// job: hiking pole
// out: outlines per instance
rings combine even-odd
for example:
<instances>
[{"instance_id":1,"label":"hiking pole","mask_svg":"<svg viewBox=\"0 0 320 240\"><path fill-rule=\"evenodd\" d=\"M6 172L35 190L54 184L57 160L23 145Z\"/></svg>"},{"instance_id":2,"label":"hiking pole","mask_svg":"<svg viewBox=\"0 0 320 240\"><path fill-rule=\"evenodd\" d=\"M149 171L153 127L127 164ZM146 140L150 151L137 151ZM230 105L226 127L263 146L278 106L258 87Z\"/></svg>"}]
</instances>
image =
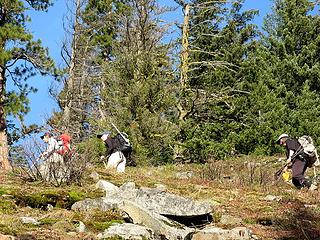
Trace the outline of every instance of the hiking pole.
<instances>
[{"instance_id":1,"label":"hiking pole","mask_svg":"<svg viewBox=\"0 0 320 240\"><path fill-rule=\"evenodd\" d=\"M279 169L274 175L275 180L277 180L283 171L288 165L288 163L286 164Z\"/></svg>"},{"instance_id":2,"label":"hiking pole","mask_svg":"<svg viewBox=\"0 0 320 240\"><path fill-rule=\"evenodd\" d=\"M120 131L115 125L115 124L110 121L110 122L112 125L121 136L125 141L129 142L128 138L123 135Z\"/></svg>"}]
</instances>

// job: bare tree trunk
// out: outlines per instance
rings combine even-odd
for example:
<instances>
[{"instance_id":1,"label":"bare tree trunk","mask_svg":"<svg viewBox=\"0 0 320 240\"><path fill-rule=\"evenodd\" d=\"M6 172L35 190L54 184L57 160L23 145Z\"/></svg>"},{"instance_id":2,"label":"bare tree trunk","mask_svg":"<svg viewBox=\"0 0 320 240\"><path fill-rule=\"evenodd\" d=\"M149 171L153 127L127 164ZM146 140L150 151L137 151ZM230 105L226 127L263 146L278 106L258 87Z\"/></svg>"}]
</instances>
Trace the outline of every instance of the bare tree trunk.
<instances>
[{"instance_id":1,"label":"bare tree trunk","mask_svg":"<svg viewBox=\"0 0 320 240\"><path fill-rule=\"evenodd\" d=\"M70 127L70 114L73 103L74 86L75 70L76 53L78 46L78 40L80 32L79 26L80 8L81 0L77 0L76 3L76 9L75 20L73 30L74 30L73 34L71 50L71 57L69 67L69 75L68 79L66 83L67 87L67 96L66 98L68 102L63 110L63 126L66 128L65 131L68 132Z\"/></svg>"},{"instance_id":2,"label":"bare tree trunk","mask_svg":"<svg viewBox=\"0 0 320 240\"><path fill-rule=\"evenodd\" d=\"M11 166L8 159L8 143L6 130L6 119L4 109L5 88L5 78L4 73L5 71L3 67L0 67L0 169L3 170L7 171L11 170Z\"/></svg>"},{"instance_id":3,"label":"bare tree trunk","mask_svg":"<svg viewBox=\"0 0 320 240\"><path fill-rule=\"evenodd\" d=\"M188 80L188 68L189 48L188 33L189 29L189 17L190 5L188 4L187 3L184 7L184 17L182 33L182 43L181 62L181 69L180 82L182 90L183 92L186 88L186 87Z\"/></svg>"},{"instance_id":4,"label":"bare tree trunk","mask_svg":"<svg viewBox=\"0 0 320 240\"><path fill-rule=\"evenodd\" d=\"M184 108L181 103L183 97L185 97L186 90L188 82L188 75L189 65L188 61L189 55L189 43L188 39L189 25L189 19L190 5L185 3L183 13L184 11L184 18L182 32L182 49L180 57L181 61L180 86L180 95L181 97L178 103L179 117L179 121L183 121L185 116L188 114L188 110L184 109Z\"/></svg>"}]
</instances>

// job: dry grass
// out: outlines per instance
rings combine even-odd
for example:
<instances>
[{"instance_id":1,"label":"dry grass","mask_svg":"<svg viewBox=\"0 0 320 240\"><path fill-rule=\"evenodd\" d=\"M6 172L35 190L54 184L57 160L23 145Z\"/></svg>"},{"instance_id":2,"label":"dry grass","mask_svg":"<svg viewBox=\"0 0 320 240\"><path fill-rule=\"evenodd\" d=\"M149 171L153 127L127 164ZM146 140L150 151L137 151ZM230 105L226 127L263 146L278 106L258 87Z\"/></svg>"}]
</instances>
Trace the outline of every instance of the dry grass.
<instances>
[{"instance_id":1,"label":"dry grass","mask_svg":"<svg viewBox=\"0 0 320 240\"><path fill-rule=\"evenodd\" d=\"M228 215L242 219L242 225L249 228L262 239L275 239L279 240L292 239L320 239L320 191L310 192L303 190L299 191L282 181L274 181L273 174L282 165L271 158L258 158L242 157L244 158L233 159L201 165L192 164L188 165L172 165L156 167L146 167L128 168L125 174L110 173L103 168L89 169L87 176L93 171L98 172L102 179L108 180L119 186L132 180L138 186L154 187L155 184L165 184L169 192L200 201L208 201L214 205L214 213L216 221L223 215ZM79 214L66 209L67 204L62 204L68 197L72 196L73 200L103 196L103 192L95 190L94 186L95 182L87 177L81 186L55 187L45 186L36 182L32 183L24 182L12 175L0 174L0 193L0 232L27 238L31 234L36 239L94 239L96 234L106 228L114 221L122 221L118 212L103 213L95 212L87 214ZM35 201L47 194L52 194L62 201L50 212L40 208L31 208L18 202L16 196L29 196ZM38 227L22 224L18 217L31 216L42 222ZM83 221L88 227L88 233L84 234L75 233L75 229L79 221ZM278 201L265 201L266 195L274 195L282 198ZM220 224L216 222L216 226L227 227L234 227Z\"/></svg>"}]
</instances>

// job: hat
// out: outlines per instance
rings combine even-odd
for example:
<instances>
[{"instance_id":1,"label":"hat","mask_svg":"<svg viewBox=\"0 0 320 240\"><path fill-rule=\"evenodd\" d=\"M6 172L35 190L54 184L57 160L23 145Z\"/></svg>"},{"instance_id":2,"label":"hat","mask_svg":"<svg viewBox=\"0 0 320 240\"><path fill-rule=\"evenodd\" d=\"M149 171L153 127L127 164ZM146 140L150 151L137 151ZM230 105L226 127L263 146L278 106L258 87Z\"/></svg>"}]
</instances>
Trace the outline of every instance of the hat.
<instances>
[{"instance_id":1,"label":"hat","mask_svg":"<svg viewBox=\"0 0 320 240\"><path fill-rule=\"evenodd\" d=\"M289 138L288 134L282 133L284 134L281 134L278 138L276 142L277 143L279 144L281 139L284 138Z\"/></svg>"},{"instance_id":2,"label":"hat","mask_svg":"<svg viewBox=\"0 0 320 240\"><path fill-rule=\"evenodd\" d=\"M106 137L110 135L111 133L111 131L105 131L105 132L98 134L97 133L97 138L100 138L105 135Z\"/></svg>"},{"instance_id":3,"label":"hat","mask_svg":"<svg viewBox=\"0 0 320 240\"><path fill-rule=\"evenodd\" d=\"M44 135L40 136L41 140L42 139L46 136L51 137L53 135L49 132L45 132Z\"/></svg>"}]
</instances>

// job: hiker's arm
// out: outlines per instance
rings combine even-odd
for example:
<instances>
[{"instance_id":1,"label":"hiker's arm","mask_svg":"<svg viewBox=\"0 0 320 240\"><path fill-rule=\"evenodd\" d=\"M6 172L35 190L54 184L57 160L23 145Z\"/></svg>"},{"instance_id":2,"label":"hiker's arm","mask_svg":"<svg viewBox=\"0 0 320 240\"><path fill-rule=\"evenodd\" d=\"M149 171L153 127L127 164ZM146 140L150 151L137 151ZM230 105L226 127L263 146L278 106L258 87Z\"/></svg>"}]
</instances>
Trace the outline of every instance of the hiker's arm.
<instances>
[{"instance_id":1,"label":"hiker's arm","mask_svg":"<svg viewBox=\"0 0 320 240\"><path fill-rule=\"evenodd\" d=\"M289 156L286 162L286 165L284 169L282 170L285 171L289 168L291 167L292 163L292 157L294 153L294 151L293 150L289 150Z\"/></svg>"},{"instance_id":2,"label":"hiker's arm","mask_svg":"<svg viewBox=\"0 0 320 240\"><path fill-rule=\"evenodd\" d=\"M287 164L291 163L292 161L292 157L294 153L294 151L293 150L289 150L289 156L287 160Z\"/></svg>"}]
</instances>

